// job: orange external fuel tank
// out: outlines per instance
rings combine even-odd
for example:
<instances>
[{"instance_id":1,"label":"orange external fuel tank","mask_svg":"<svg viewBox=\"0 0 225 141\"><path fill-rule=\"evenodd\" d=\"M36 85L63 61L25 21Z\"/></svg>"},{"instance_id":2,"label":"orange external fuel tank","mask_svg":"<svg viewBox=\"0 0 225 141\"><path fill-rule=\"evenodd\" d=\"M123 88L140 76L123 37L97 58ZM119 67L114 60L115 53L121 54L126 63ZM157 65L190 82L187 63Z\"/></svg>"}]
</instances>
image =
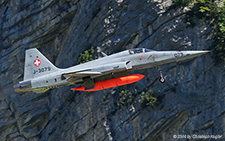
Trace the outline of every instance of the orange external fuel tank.
<instances>
[{"instance_id":1,"label":"orange external fuel tank","mask_svg":"<svg viewBox=\"0 0 225 141\"><path fill-rule=\"evenodd\" d=\"M130 74L132 75L128 75L115 78L105 80L96 82L94 84L94 88L92 89L85 90L84 86L80 86L75 88L71 88L71 90L84 91L97 91L110 88L124 85L136 82L140 80L144 77L144 75L138 74Z\"/></svg>"}]
</instances>

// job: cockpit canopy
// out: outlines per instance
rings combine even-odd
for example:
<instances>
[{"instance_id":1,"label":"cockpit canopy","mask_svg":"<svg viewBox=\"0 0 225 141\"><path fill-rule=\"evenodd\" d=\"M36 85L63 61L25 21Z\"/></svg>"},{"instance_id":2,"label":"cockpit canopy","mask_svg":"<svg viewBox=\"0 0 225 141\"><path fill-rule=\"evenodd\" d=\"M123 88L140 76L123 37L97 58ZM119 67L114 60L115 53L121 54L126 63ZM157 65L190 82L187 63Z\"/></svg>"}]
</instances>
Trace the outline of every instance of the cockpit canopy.
<instances>
[{"instance_id":1,"label":"cockpit canopy","mask_svg":"<svg viewBox=\"0 0 225 141\"><path fill-rule=\"evenodd\" d=\"M129 54L133 54L142 53L154 51L149 49L143 48L136 48L134 49L129 49Z\"/></svg>"}]
</instances>

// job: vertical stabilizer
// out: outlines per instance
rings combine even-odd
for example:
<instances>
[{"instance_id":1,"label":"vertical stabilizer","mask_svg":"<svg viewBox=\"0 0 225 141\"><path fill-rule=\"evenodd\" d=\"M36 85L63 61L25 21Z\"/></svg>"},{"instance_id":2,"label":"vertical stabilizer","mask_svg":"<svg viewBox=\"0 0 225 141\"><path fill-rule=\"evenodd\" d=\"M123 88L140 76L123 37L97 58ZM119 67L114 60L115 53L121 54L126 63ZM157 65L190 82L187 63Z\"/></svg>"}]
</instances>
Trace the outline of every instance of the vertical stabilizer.
<instances>
[{"instance_id":1,"label":"vertical stabilizer","mask_svg":"<svg viewBox=\"0 0 225 141\"><path fill-rule=\"evenodd\" d=\"M24 75L24 80L30 80L30 79L38 77L44 75L54 72L58 71L58 69L42 54L35 48L31 48L33 49L26 50L25 60Z\"/></svg>"}]
</instances>

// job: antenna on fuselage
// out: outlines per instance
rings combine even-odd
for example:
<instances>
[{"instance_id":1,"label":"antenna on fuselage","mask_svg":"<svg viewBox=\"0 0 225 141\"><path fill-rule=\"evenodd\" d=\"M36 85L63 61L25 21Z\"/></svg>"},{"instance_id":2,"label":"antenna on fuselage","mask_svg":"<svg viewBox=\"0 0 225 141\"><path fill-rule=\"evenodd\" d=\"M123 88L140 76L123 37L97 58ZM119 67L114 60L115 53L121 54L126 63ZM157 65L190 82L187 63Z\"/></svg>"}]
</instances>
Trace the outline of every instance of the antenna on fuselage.
<instances>
[{"instance_id":1,"label":"antenna on fuselage","mask_svg":"<svg viewBox=\"0 0 225 141\"><path fill-rule=\"evenodd\" d=\"M104 57L109 56L103 52L101 52L101 53Z\"/></svg>"},{"instance_id":2,"label":"antenna on fuselage","mask_svg":"<svg viewBox=\"0 0 225 141\"><path fill-rule=\"evenodd\" d=\"M97 53L102 53L100 54L104 57L109 56L103 52L102 52L100 47L97 47Z\"/></svg>"}]
</instances>

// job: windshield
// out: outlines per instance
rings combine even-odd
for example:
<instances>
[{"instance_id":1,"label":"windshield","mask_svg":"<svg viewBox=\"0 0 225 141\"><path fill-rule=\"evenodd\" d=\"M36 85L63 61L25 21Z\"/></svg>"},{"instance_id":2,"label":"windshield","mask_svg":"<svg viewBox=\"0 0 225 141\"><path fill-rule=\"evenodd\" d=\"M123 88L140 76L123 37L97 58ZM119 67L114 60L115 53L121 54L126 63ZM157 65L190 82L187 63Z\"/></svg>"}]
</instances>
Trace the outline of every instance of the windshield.
<instances>
[{"instance_id":1,"label":"windshield","mask_svg":"<svg viewBox=\"0 0 225 141\"><path fill-rule=\"evenodd\" d=\"M153 50L142 48L136 48L134 49L130 49L129 52L130 54L134 54L147 52L151 52Z\"/></svg>"}]
</instances>

